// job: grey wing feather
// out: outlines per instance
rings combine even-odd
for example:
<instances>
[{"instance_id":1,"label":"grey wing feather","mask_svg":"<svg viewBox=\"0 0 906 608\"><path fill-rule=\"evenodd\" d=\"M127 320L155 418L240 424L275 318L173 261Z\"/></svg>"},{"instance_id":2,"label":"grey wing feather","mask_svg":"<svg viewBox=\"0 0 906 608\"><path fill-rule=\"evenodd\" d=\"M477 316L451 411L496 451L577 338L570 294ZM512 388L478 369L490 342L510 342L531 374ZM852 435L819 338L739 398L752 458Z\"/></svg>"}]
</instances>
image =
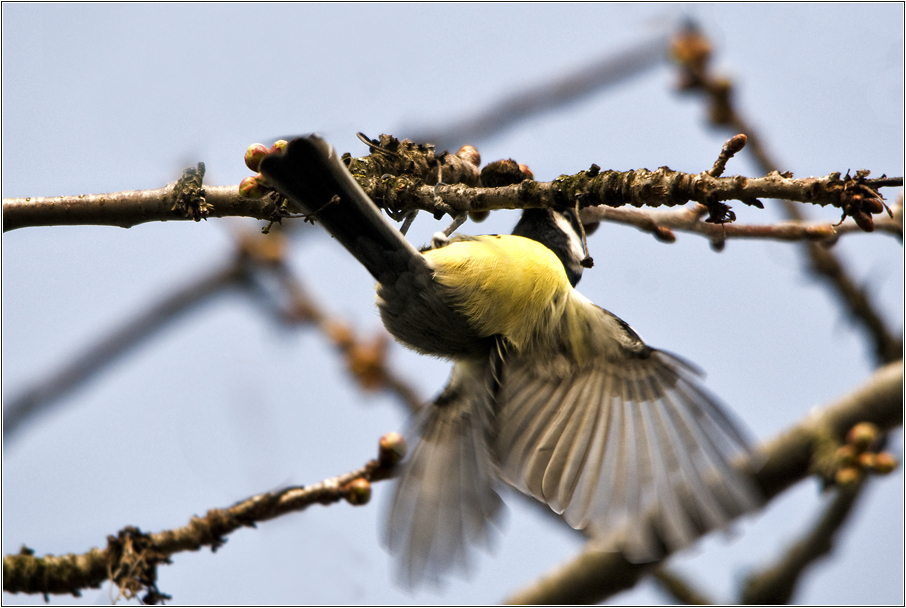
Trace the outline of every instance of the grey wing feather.
<instances>
[{"instance_id":1,"label":"grey wing feather","mask_svg":"<svg viewBox=\"0 0 906 608\"><path fill-rule=\"evenodd\" d=\"M761 499L749 472L733 466L734 460L748 452L746 440L715 399L697 384L694 370L675 356L647 347L627 325L617 320L625 330L585 366L507 357L503 366L497 418L498 433L494 445L504 480L549 505L574 527L589 530L602 548L619 549L633 562L651 561L687 545L709 530L725 527L734 517L759 507ZM601 318L610 328L616 318L601 309Z\"/></svg>"},{"instance_id":2,"label":"grey wing feather","mask_svg":"<svg viewBox=\"0 0 906 608\"><path fill-rule=\"evenodd\" d=\"M495 489L496 474L489 444L492 411L491 372L487 362L462 361L455 364L450 383L434 404L427 406L419 415L410 435L417 435L412 455L404 462L393 500L385 538L388 548L398 559L398 581L410 588L425 583L440 585L445 574L454 570L467 571L470 565L470 545L488 546L492 540L495 519L502 503Z\"/></svg>"}]
</instances>

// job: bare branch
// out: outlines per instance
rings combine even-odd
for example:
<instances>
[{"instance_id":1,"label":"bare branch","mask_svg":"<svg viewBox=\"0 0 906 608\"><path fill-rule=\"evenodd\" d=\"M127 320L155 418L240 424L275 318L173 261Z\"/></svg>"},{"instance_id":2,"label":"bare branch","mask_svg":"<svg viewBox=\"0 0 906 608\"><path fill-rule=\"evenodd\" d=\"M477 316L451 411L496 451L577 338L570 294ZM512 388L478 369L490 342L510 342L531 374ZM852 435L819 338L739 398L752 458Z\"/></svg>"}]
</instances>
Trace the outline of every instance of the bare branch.
<instances>
[{"instance_id":1,"label":"bare branch","mask_svg":"<svg viewBox=\"0 0 906 608\"><path fill-rule=\"evenodd\" d=\"M860 387L831 404L814 411L798 424L759 448L755 457L762 465L751 467L757 470L756 479L766 499L770 499L809 475L813 458L828 434L841 438L854 424L864 421L872 422L884 431L903 424L903 363L899 361L880 368ZM618 592L632 587L642 577L662 563L629 564L619 552L605 552L590 544L582 553L508 598L505 602L513 604L563 604L596 603Z\"/></svg>"},{"instance_id":2,"label":"bare branch","mask_svg":"<svg viewBox=\"0 0 906 608\"><path fill-rule=\"evenodd\" d=\"M712 168L708 173L713 177L720 177L723 173L729 160L744 148L747 142L747 135L740 133L726 141L716 161Z\"/></svg>"},{"instance_id":3,"label":"bare branch","mask_svg":"<svg viewBox=\"0 0 906 608\"><path fill-rule=\"evenodd\" d=\"M440 185L436 189L414 183L404 177L386 179L382 184L367 183L365 190L380 205L399 213L417 209L436 213L441 211L433 201L436 195L457 213L509 209L555 207L591 207L599 205L618 207L629 205L636 207L680 206L692 201L701 203L711 210L721 201L736 200L757 207L759 198L778 198L840 208L848 204L849 192L858 187L872 189L872 181L833 173L826 176L797 179L774 172L760 179L737 176L714 178L707 173L689 174L663 167L657 170L602 171L594 164L591 169L549 182L524 181L518 184L495 188L469 188L461 186Z\"/></svg>"},{"instance_id":4,"label":"bare branch","mask_svg":"<svg viewBox=\"0 0 906 608\"><path fill-rule=\"evenodd\" d=\"M256 495L228 507L211 509L202 517L192 517L188 525L147 535L134 527L126 527L115 536L108 536L106 549L93 548L85 554L35 557L33 550L23 547L19 554L3 556L3 590L12 593L70 594L78 596L82 589L99 587L101 583L109 578L126 598L137 597L142 591L147 593L142 599L147 603L156 603L169 597L157 590L157 565L170 563L169 557L180 551L196 551L206 546L215 550L226 542L225 536L242 527L255 527L256 523L265 521L318 504L328 505L344 499L355 505L365 505L370 499L370 483L387 479L393 475L395 465L404 455L405 447L398 435L388 434L382 438L378 459L369 461L361 468L307 487L301 486Z\"/></svg>"},{"instance_id":5,"label":"bare branch","mask_svg":"<svg viewBox=\"0 0 906 608\"><path fill-rule=\"evenodd\" d=\"M838 488L833 500L817 523L799 541L782 551L782 557L777 564L747 578L739 603L748 605L769 604L773 605L790 603L798 583L809 566L832 551L837 535L853 510L860 495L863 484L853 488Z\"/></svg>"},{"instance_id":6,"label":"bare branch","mask_svg":"<svg viewBox=\"0 0 906 608\"><path fill-rule=\"evenodd\" d=\"M853 280L840 261L832 252L822 247L809 244L809 248L812 271L824 279L846 306L846 309L850 316L864 327L872 339L876 360L880 362L893 361L902 356L903 348L902 340L892 333L876 308L872 298Z\"/></svg>"},{"instance_id":7,"label":"bare branch","mask_svg":"<svg viewBox=\"0 0 906 608\"><path fill-rule=\"evenodd\" d=\"M91 379L108 364L147 338L164 324L177 318L213 295L245 278L247 268L240 256L228 265L205 275L168 295L93 344L73 358L70 362L54 372L37 380L32 384L5 402L3 413L3 437L8 440L27 421L45 411L66 394Z\"/></svg>"},{"instance_id":8,"label":"bare branch","mask_svg":"<svg viewBox=\"0 0 906 608\"><path fill-rule=\"evenodd\" d=\"M615 85L661 63L666 59L667 41L664 33L615 53L606 55L570 73L509 94L471 117L438 129L422 131L411 136L415 141L432 141L440 148L454 148L465 143L476 144L512 127L517 123L538 114L576 102L606 87Z\"/></svg>"},{"instance_id":9,"label":"bare branch","mask_svg":"<svg viewBox=\"0 0 906 608\"><path fill-rule=\"evenodd\" d=\"M8 231L25 227L68 225L103 225L127 228L149 222L188 220L197 219L179 208L174 208L174 183L162 188L142 191L127 191L104 194L49 197L9 198L3 199L3 230ZM238 186L204 187L204 197L208 207L204 217L249 217L262 220L272 220L277 207L271 198L258 199L240 198Z\"/></svg>"},{"instance_id":10,"label":"bare branch","mask_svg":"<svg viewBox=\"0 0 906 608\"><path fill-rule=\"evenodd\" d=\"M678 230L707 236L715 246L722 246L725 240L733 238L754 238L784 241L813 241L832 246L842 235L864 232L850 217L842 223L792 221L769 224L715 224L701 221L706 209L701 204L694 207L664 210L617 208L602 206L583 209L581 215L583 222L590 223L604 220L633 226L652 235L659 240L670 242L676 239L671 230ZM889 233L903 240L903 212L902 193L892 207L893 217L879 216L874 221L875 231Z\"/></svg>"},{"instance_id":11,"label":"bare branch","mask_svg":"<svg viewBox=\"0 0 906 608\"><path fill-rule=\"evenodd\" d=\"M409 411L417 411L423 402L416 392L386 361L387 336L384 332L372 341L357 339L348 324L337 318L326 315L307 294L300 280L294 276L284 259L284 243L278 236L238 235L238 247L233 260L229 265L207 273L183 287L179 288L73 357L69 363L20 391L5 403L3 415L3 439L11 439L23 424L46 411L68 393L93 378L111 362L146 339L160 328L226 288L249 283L252 273L273 270L289 296L289 308L280 312L283 320L292 323L313 323L344 355L351 374L365 390L387 389L399 397Z\"/></svg>"},{"instance_id":12,"label":"bare branch","mask_svg":"<svg viewBox=\"0 0 906 608\"><path fill-rule=\"evenodd\" d=\"M711 44L695 25L691 25L677 35L672 44L672 54L681 67L681 90L702 92L710 105L709 117L712 124L746 134L748 138L747 147L765 173L776 171L781 165L767 151L762 139L738 111L733 102L733 83L727 78L715 75L711 69ZM886 325L868 295L848 274L834 252L813 242L806 242L805 246L812 272L825 279L827 284L840 299L851 316L861 323L874 343L875 357L880 362L889 362L902 357L902 343ZM807 219L801 207L786 197L772 197L783 199L784 212L792 222L804 223ZM846 211L864 228L872 227L872 217ZM875 187L886 187L886 183L878 182Z\"/></svg>"},{"instance_id":13,"label":"bare branch","mask_svg":"<svg viewBox=\"0 0 906 608\"><path fill-rule=\"evenodd\" d=\"M854 176L832 173L826 176L797 179L774 172L762 178L730 177L713 177L709 173L689 174L663 167L657 170L602 171L594 164L589 170L548 182L523 181L518 184L494 188L470 187L461 184L429 186L419 177L381 173L386 166L374 160L379 152L366 159L350 159L350 170L368 194L394 217L402 218L416 210L425 210L439 217L446 213L455 218L467 213L503 209L550 207L634 206L639 207L681 206L693 200L707 206L710 216L707 221L722 223L733 220L732 211L721 201L738 200L749 205L760 206L759 198L778 198L840 208L848 213L863 212L871 204L870 214L883 210L875 181L867 178L867 172L859 172ZM59 225L92 224L130 226L149 221L192 219L169 209L172 188L126 192L88 197L70 197L67 204L57 204L61 199L4 199L4 230L31 225ZM239 199L237 188L211 188L206 198L208 218L238 215L274 220L281 217L271 195L261 199ZM884 178L878 182L886 186L892 182L902 184L902 178ZM250 205L240 205L237 201L256 201Z\"/></svg>"},{"instance_id":14,"label":"bare branch","mask_svg":"<svg viewBox=\"0 0 906 608\"><path fill-rule=\"evenodd\" d=\"M346 361L348 370L363 390L370 391L384 389L394 393L410 412L418 411L425 402L413 387L388 364L386 355L388 335L383 331L370 341L356 338L352 328L342 320L325 312L308 293L300 279L294 273L282 258L274 267L274 272L289 297L288 307L283 311L283 320L290 323L313 324L330 341L336 346Z\"/></svg>"},{"instance_id":15,"label":"bare branch","mask_svg":"<svg viewBox=\"0 0 906 608\"><path fill-rule=\"evenodd\" d=\"M700 590L695 588L691 583L687 581L680 575L664 567L653 570L652 577L660 587L674 599L682 603L690 605L711 605L715 603Z\"/></svg>"}]
</instances>

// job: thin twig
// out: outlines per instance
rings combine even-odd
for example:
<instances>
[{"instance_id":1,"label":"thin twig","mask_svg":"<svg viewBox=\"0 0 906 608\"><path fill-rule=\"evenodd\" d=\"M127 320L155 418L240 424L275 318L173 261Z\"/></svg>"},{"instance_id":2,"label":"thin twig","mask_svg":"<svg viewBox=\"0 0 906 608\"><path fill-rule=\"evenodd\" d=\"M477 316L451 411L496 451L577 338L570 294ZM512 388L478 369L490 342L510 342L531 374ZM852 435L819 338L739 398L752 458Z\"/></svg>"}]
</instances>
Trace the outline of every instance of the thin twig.
<instances>
[{"instance_id":1,"label":"thin twig","mask_svg":"<svg viewBox=\"0 0 906 608\"><path fill-rule=\"evenodd\" d=\"M711 45L704 35L696 26L691 25L673 40L672 51L682 70L682 90L703 92L710 104L709 118L714 125L748 135L747 148L765 174L778 170L781 165L767 150L762 139L738 110L733 102L733 84L729 79L715 75L711 69ZM865 291L853 280L834 252L815 242L806 242L804 246L812 272L825 279L825 283L834 291L851 316L862 325L873 342L876 360L881 363L889 362L902 357L903 342L897 338L877 311L877 307ZM801 224L805 223L807 219L803 209L791 199L779 196L783 201L783 208L789 220Z\"/></svg>"},{"instance_id":2,"label":"thin twig","mask_svg":"<svg viewBox=\"0 0 906 608\"><path fill-rule=\"evenodd\" d=\"M326 338L335 345L345 359L349 373L355 378L362 389L370 391L384 389L394 394L406 407L409 412L417 412L425 402L417 392L387 361L388 335L383 331L371 340L358 339L349 325L342 320L325 312L309 294L301 280L282 259L273 269L289 299L288 305L283 312L282 319L287 322L309 324L317 327Z\"/></svg>"},{"instance_id":3,"label":"thin twig","mask_svg":"<svg viewBox=\"0 0 906 608\"><path fill-rule=\"evenodd\" d=\"M330 341L335 343L345 355L351 373L366 391L384 387L399 397L409 411L416 411L423 401L416 392L386 361L386 334L372 341L357 340L346 323L321 311L305 291L300 280L292 274L284 259L284 245L276 236L239 235L237 251L231 263L204 275L168 295L74 356L61 368L44 376L6 401L3 414L3 439L14 437L23 424L45 412L68 394L92 379L113 361L141 343L162 327L231 286L250 285L255 274L270 269L275 272L290 297L290 308L281 312L281 320L296 322L314 322Z\"/></svg>"},{"instance_id":4,"label":"thin twig","mask_svg":"<svg viewBox=\"0 0 906 608\"><path fill-rule=\"evenodd\" d=\"M188 525L147 535L134 527L126 527L115 536L108 536L106 549L93 548L84 554L50 555L36 557L33 550L23 547L19 554L3 556L3 591L14 593L69 594L78 596L83 589L95 588L109 578L127 598L137 597L140 592L147 592L143 599L147 603L156 603L169 597L157 590L157 565L170 563L169 557L178 552L198 550L208 545L215 550L224 544L227 535L243 527L248 527L289 513L303 510L314 504L328 505L344 499L355 505L366 504L370 498L370 483L387 479L393 475L395 464L404 453L405 446L384 444L389 435L382 438L379 458L368 462L361 468L307 487L301 486L256 495L228 507L211 509L202 517L192 517Z\"/></svg>"},{"instance_id":5,"label":"thin twig","mask_svg":"<svg viewBox=\"0 0 906 608\"><path fill-rule=\"evenodd\" d=\"M544 112L560 108L580 100L606 87L613 86L660 64L666 59L667 36L662 33L615 53L610 53L570 73L509 94L470 117L437 129L425 130L411 135L415 141L431 141L440 149L454 149L465 143L476 144L513 127L519 122Z\"/></svg>"},{"instance_id":6,"label":"thin twig","mask_svg":"<svg viewBox=\"0 0 906 608\"><path fill-rule=\"evenodd\" d=\"M816 241L826 245L834 244L842 235L864 232L850 217L839 225L826 222L787 221L770 224L746 224L742 223L716 224L701 221L703 206L697 206L693 210L687 207L676 209L637 209L625 207L619 208L600 206L583 209L581 215L583 222L589 223L603 220L633 226L645 232L649 232L659 240L672 241L676 238L670 231L675 230L703 235L715 241L737 238L753 238L786 241ZM891 207L894 217L878 216L874 221L875 230L893 235L903 241L902 196Z\"/></svg>"}]
</instances>

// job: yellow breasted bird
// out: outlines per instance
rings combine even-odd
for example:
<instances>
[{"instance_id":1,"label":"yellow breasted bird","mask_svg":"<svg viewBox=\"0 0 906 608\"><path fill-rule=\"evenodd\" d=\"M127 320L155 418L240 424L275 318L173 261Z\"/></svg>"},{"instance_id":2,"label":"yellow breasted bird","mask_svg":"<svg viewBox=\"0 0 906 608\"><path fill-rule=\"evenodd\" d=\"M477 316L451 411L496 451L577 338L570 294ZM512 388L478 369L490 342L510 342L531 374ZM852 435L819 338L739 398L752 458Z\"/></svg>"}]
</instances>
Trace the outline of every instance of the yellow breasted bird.
<instances>
[{"instance_id":1,"label":"yellow breasted bird","mask_svg":"<svg viewBox=\"0 0 906 608\"><path fill-rule=\"evenodd\" d=\"M388 523L386 544L399 559L401 580L410 586L441 579L451 569L467 566L470 546L484 542L501 502L496 489L501 481L549 505L573 527L587 531L603 550L619 550L632 562L650 561L687 545L705 533L760 505L760 496L745 465L746 440L715 399L698 386L696 370L675 356L647 346L625 322L589 301L574 288L581 275L582 250L576 234L577 220L573 211L526 210L513 235L435 237L432 248L418 252L363 192L329 143L314 135L290 141L285 152L270 154L259 168L270 184L335 237L377 280L377 305L386 328L397 340L421 353L450 359L454 363L449 385L416 419L413 430L419 437L401 471Z\"/></svg>"}]
</instances>

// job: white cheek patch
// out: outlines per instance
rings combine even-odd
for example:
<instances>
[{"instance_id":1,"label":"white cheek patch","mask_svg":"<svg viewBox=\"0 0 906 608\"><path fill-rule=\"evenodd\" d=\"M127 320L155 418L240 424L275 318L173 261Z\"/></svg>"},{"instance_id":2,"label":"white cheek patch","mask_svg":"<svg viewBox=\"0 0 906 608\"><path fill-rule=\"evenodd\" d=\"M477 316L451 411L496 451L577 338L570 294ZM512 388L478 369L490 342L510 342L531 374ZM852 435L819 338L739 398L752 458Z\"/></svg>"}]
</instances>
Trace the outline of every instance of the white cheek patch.
<instances>
[{"instance_id":1,"label":"white cheek patch","mask_svg":"<svg viewBox=\"0 0 906 608\"><path fill-rule=\"evenodd\" d=\"M552 214L555 222L560 230L566 235L571 259L578 261L585 258L585 254L580 235L576 231L569 220L559 213L553 212Z\"/></svg>"}]
</instances>

